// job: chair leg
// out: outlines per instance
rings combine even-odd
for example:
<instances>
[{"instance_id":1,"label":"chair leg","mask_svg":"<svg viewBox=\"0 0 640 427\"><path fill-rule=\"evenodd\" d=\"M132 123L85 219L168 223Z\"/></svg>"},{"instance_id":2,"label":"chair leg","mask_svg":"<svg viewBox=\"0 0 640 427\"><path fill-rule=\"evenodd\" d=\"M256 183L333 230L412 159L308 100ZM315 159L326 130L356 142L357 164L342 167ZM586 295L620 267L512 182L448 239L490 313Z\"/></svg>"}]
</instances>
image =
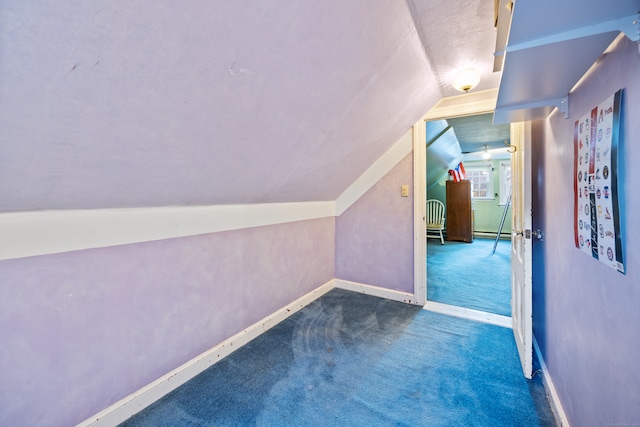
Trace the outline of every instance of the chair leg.
<instances>
[{"instance_id":1,"label":"chair leg","mask_svg":"<svg viewBox=\"0 0 640 427\"><path fill-rule=\"evenodd\" d=\"M440 230L440 235L441 245L444 245L444 240L442 230Z\"/></svg>"}]
</instances>

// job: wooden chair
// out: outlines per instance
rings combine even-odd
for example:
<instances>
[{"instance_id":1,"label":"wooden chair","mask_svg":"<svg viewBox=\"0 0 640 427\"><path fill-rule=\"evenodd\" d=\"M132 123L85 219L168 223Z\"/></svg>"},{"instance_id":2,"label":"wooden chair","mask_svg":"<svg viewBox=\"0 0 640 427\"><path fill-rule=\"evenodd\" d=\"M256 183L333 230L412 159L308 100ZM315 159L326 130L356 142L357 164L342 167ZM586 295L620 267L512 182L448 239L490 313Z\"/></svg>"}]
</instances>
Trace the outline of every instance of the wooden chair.
<instances>
[{"instance_id":1,"label":"wooden chair","mask_svg":"<svg viewBox=\"0 0 640 427\"><path fill-rule=\"evenodd\" d=\"M439 238L443 246L444 243L444 238L443 233L445 221L445 207L443 203L438 200L432 199L426 201L426 238Z\"/></svg>"}]
</instances>

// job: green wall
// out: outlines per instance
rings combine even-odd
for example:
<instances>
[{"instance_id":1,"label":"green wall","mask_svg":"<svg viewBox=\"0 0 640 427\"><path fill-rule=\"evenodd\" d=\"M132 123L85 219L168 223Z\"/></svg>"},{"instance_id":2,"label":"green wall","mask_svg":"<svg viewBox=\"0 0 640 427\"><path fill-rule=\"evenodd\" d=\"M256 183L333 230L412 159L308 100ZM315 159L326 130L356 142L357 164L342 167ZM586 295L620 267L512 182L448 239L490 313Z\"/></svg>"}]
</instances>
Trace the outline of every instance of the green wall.
<instances>
[{"instance_id":1,"label":"green wall","mask_svg":"<svg viewBox=\"0 0 640 427\"><path fill-rule=\"evenodd\" d=\"M478 232L497 233L504 210L504 206L499 206L499 196L492 200L473 200L474 216L474 231ZM448 179L448 175L442 179L431 187L427 189L427 199L437 199L446 204L446 182ZM499 177L499 166L500 160L492 160L493 172L493 194L499 193L499 188L500 184ZM502 231L502 235L510 235L511 231L511 207L509 207ZM467 161L463 163L465 168L469 168L476 164L486 164L486 161L478 162Z\"/></svg>"}]
</instances>

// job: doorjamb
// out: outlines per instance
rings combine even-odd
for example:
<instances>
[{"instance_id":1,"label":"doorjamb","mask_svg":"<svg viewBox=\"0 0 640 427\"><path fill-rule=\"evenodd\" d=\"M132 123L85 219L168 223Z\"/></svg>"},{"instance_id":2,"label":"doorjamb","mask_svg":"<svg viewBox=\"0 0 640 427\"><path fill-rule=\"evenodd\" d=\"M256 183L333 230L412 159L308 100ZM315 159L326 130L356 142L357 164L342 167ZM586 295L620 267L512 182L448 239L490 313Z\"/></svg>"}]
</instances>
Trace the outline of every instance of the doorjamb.
<instances>
[{"instance_id":1,"label":"doorjamb","mask_svg":"<svg viewBox=\"0 0 640 427\"><path fill-rule=\"evenodd\" d=\"M421 118L413 127L413 164L414 224L414 299L416 304L424 306L426 302L426 215L425 207L426 193L426 127L425 120Z\"/></svg>"}]
</instances>

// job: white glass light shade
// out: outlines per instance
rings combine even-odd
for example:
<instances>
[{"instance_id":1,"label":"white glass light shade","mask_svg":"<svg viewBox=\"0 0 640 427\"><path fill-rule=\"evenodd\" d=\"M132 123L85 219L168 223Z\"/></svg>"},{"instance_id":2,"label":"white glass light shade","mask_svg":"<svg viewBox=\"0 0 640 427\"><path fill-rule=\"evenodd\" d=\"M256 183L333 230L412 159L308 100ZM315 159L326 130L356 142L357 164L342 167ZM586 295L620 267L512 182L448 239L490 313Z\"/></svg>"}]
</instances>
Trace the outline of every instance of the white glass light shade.
<instances>
[{"instance_id":1,"label":"white glass light shade","mask_svg":"<svg viewBox=\"0 0 640 427\"><path fill-rule=\"evenodd\" d=\"M474 68L467 68L459 71L453 81L452 86L456 89L463 92L467 92L475 87L479 83L480 79L480 72Z\"/></svg>"}]
</instances>

